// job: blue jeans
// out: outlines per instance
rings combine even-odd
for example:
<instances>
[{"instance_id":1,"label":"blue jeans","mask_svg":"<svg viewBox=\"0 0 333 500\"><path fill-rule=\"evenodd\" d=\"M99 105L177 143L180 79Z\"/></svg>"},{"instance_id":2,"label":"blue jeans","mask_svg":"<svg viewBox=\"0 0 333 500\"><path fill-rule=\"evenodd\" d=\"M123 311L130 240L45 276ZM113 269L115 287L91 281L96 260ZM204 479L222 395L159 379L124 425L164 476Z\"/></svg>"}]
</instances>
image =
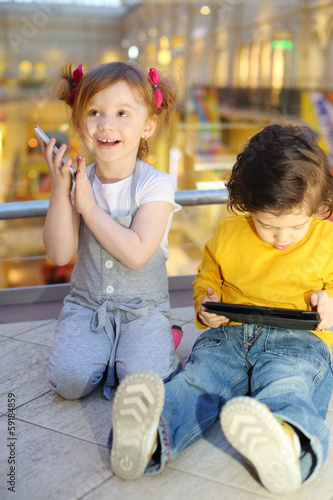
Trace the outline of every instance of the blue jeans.
<instances>
[{"instance_id":1,"label":"blue jeans","mask_svg":"<svg viewBox=\"0 0 333 500\"><path fill-rule=\"evenodd\" d=\"M206 331L197 339L189 360L181 372L165 385L165 403L159 426L160 447L148 465L145 473L152 473L160 471L174 458L186 448L201 438L206 430L218 419L222 406L233 397L248 395L267 405L275 415L284 419L300 431L303 451L301 457L302 482L306 481L317 474L326 459L328 449L329 431L324 422L333 388L333 376L332 361L329 349L323 341L310 332L252 325L236 325L224 326Z\"/></svg>"}]
</instances>

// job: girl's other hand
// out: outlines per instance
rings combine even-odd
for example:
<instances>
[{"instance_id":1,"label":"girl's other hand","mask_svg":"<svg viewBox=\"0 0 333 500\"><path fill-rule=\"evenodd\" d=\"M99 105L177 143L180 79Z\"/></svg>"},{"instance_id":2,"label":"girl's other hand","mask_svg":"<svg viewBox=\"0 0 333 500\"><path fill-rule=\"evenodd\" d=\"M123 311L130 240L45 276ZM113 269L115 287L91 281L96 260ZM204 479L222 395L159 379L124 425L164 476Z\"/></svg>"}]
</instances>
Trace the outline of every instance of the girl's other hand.
<instances>
[{"instance_id":1,"label":"girl's other hand","mask_svg":"<svg viewBox=\"0 0 333 500\"><path fill-rule=\"evenodd\" d=\"M326 291L322 290L314 291L310 296L310 305L316 308L321 320L316 329L318 331L325 329L331 328L333 325L333 299Z\"/></svg>"},{"instance_id":2,"label":"girl's other hand","mask_svg":"<svg viewBox=\"0 0 333 500\"><path fill-rule=\"evenodd\" d=\"M87 175L86 171L86 167L85 158L79 154L77 157L77 171L75 179L75 187L74 198L77 211L84 217L84 213L90 210L91 208L96 206L96 202L93 194L92 187Z\"/></svg>"},{"instance_id":3,"label":"girl's other hand","mask_svg":"<svg viewBox=\"0 0 333 500\"><path fill-rule=\"evenodd\" d=\"M216 328L224 324L227 324L229 320L228 318L212 313L207 312L204 306L205 302L220 302L220 298L218 296L210 286L206 292L206 296L203 300L198 309L198 315L200 322L212 328Z\"/></svg>"}]
</instances>

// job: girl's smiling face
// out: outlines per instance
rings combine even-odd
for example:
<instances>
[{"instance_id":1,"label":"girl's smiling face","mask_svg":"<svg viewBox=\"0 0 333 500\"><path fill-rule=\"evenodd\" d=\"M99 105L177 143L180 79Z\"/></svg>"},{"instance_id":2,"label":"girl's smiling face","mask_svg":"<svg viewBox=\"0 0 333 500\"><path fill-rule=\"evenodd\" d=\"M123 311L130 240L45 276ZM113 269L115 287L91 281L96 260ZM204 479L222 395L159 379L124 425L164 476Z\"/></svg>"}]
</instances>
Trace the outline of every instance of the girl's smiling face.
<instances>
[{"instance_id":1,"label":"girl's smiling face","mask_svg":"<svg viewBox=\"0 0 333 500\"><path fill-rule=\"evenodd\" d=\"M296 210L283 215L276 215L272 213L259 211L257 212L251 213L252 219L258 236L265 242L272 245L277 249L282 251L287 249L290 246L301 241L308 231L312 219L305 207L300 210Z\"/></svg>"},{"instance_id":2,"label":"girl's smiling face","mask_svg":"<svg viewBox=\"0 0 333 500\"><path fill-rule=\"evenodd\" d=\"M142 137L149 138L154 132L156 124L154 117L148 119L146 107L137 101L129 85L123 80L96 94L90 103L87 115L84 119L81 134L84 145L93 156L99 168L105 171L110 166L116 165L118 169L122 168L124 172L124 177L131 174L135 166L140 141Z\"/></svg>"}]
</instances>

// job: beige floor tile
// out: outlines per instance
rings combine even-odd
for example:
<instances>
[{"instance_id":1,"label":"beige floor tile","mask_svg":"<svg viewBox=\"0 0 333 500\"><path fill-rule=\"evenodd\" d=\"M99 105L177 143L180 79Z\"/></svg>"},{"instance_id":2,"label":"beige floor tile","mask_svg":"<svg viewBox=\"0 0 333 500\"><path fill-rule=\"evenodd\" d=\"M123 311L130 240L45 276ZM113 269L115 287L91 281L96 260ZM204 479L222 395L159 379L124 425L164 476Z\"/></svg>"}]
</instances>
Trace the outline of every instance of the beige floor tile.
<instances>
[{"instance_id":1,"label":"beige floor tile","mask_svg":"<svg viewBox=\"0 0 333 500\"><path fill-rule=\"evenodd\" d=\"M15 481L16 493L9 491L6 476L9 471L7 442L6 437L6 420L3 416L0 420L0 457L1 463L0 486L0 499L5 500L76 500L96 486L111 476L108 449L99 446L17 420L17 439L15 443L16 476Z\"/></svg>"},{"instance_id":2,"label":"beige floor tile","mask_svg":"<svg viewBox=\"0 0 333 500\"><path fill-rule=\"evenodd\" d=\"M66 400L52 391L25 405L17 410L17 414L20 419L57 431L94 443L106 446L111 426L112 410L112 401L106 400L102 394L102 388L98 387L93 393L82 399L74 401Z\"/></svg>"},{"instance_id":3,"label":"beige floor tile","mask_svg":"<svg viewBox=\"0 0 333 500\"><path fill-rule=\"evenodd\" d=\"M5 342L1 342L0 357L1 374L0 397L0 411L7 412L7 396L9 392L14 393L16 400L16 406L19 406L50 390L46 376L48 361L51 348L8 338Z\"/></svg>"},{"instance_id":4,"label":"beige floor tile","mask_svg":"<svg viewBox=\"0 0 333 500\"><path fill-rule=\"evenodd\" d=\"M42 320L40 321L33 321L23 322L4 324L0 324L0 335L7 337L13 337L17 335L25 332L32 331L37 328L47 323L51 320Z\"/></svg>"},{"instance_id":5,"label":"beige floor tile","mask_svg":"<svg viewBox=\"0 0 333 500\"><path fill-rule=\"evenodd\" d=\"M170 467L181 471L198 475L206 479L229 485L237 488L240 484L245 489L255 494L265 494L267 493L258 482L255 478L255 473L249 468L244 466L244 461L230 445L226 440L218 422L206 433L205 437L187 449L174 460L170 463Z\"/></svg>"},{"instance_id":6,"label":"beige floor tile","mask_svg":"<svg viewBox=\"0 0 333 500\"><path fill-rule=\"evenodd\" d=\"M133 482L120 480L116 477L113 477L104 483L90 494L86 496L84 500L127 500L135 499L140 500L168 500L172 499L179 500L201 500L205 499L212 500L262 500L269 497L252 493L245 490L239 485L238 489L228 485L219 483L215 481L210 481L198 476L167 468L162 473L155 475L141 478Z\"/></svg>"},{"instance_id":7,"label":"beige floor tile","mask_svg":"<svg viewBox=\"0 0 333 500\"><path fill-rule=\"evenodd\" d=\"M51 347L52 345L56 323L56 320L53 320L43 323L37 327L30 330L26 332L15 335L15 339L19 340L33 343L46 346Z\"/></svg>"},{"instance_id":8,"label":"beige floor tile","mask_svg":"<svg viewBox=\"0 0 333 500\"><path fill-rule=\"evenodd\" d=\"M194 312L194 307L183 307L179 308L173 308L171 312L171 321L181 326L185 323L189 322L190 321L194 321L195 311Z\"/></svg>"}]
</instances>

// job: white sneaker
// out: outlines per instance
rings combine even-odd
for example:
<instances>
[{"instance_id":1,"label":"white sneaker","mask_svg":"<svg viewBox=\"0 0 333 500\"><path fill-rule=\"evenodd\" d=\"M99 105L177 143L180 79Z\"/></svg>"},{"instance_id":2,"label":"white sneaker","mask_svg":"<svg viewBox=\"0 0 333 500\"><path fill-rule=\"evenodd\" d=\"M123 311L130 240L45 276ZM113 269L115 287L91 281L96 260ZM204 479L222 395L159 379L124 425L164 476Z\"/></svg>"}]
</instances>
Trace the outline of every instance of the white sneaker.
<instances>
[{"instance_id":1,"label":"white sneaker","mask_svg":"<svg viewBox=\"0 0 333 500\"><path fill-rule=\"evenodd\" d=\"M161 378L151 372L136 372L126 377L118 387L113 404L112 424L113 440L111 452L111 466L114 473L121 478L129 480L134 480L142 476L156 446L157 442L157 429L164 402L164 384Z\"/></svg>"},{"instance_id":2,"label":"white sneaker","mask_svg":"<svg viewBox=\"0 0 333 500\"><path fill-rule=\"evenodd\" d=\"M301 485L301 474L299 458L301 450L299 439L292 427L285 422L280 423L269 410L267 406L250 397L236 397L227 402L221 411L220 418L222 429L227 439L236 450L252 463L256 470L262 483L266 489L275 494L284 494L297 490Z\"/></svg>"}]
</instances>

